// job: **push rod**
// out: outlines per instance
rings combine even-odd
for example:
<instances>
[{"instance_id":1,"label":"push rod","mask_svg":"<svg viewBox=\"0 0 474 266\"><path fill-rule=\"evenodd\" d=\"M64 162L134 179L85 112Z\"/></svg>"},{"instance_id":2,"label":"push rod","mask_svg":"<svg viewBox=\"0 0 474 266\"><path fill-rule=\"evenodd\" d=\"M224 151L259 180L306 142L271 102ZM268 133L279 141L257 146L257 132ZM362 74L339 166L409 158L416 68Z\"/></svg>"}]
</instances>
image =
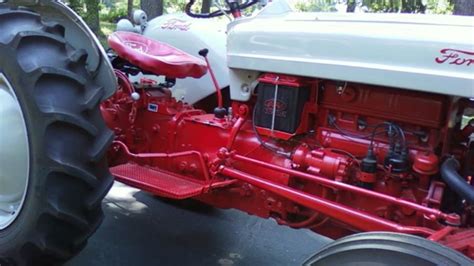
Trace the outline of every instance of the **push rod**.
<instances>
[{"instance_id":1,"label":"push rod","mask_svg":"<svg viewBox=\"0 0 474 266\"><path fill-rule=\"evenodd\" d=\"M433 234L436 231L421 227L415 227L403 226L388 220L365 213L328 200L275 183L222 165L219 169L219 173L225 176L240 180L260 188L274 193L313 210L322 213L327 216L351 226L358 230L367 231L389 231L417 235L427 237Z\"/></svg>"},{"instance_id":2,"label":"push rod","mask_svg":"<svg viewBox=\"0 0 474 266\"><path fill-rule=\"evenodd\" d=\"M425 215L434 217L435 218L448 221L452 224L454 224L459 220L459 216L455 214L447 214L435 209L430 208L408 201L395 197L362 188L330 179L324 177L306 173L268 163L244 156L236 154L231 154L232 158L236 160L260 166L269 169L281 172L318 183L324 186L339 189L374 198L400 206L410 208Z\"/></svg>"}]
</instances>

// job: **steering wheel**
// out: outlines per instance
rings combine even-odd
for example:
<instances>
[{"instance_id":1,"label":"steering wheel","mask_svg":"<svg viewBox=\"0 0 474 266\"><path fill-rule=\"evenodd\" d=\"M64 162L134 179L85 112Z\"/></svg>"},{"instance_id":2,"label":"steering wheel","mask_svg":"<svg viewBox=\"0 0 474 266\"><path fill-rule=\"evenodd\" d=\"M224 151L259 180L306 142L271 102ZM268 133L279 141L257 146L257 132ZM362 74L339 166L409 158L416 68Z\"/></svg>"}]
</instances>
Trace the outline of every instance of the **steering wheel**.
<instances>
[{"instance_id":1,"label":"steering wheel","mask_svg":"<svg viewBox=\"0 0 474 266\"><path fill-rule=\"evenodd\" d=\"M227 9L222 9L209 13L193 13L192 10L192 6L195 4L196 0L191 0L186 4L185 9L185 13L191 17L198 18L211 18L221 16L227 14L231 14L235 17L239 17L240 15L240 11L249 7L259 2L259 0L247 0L243 3L239 3L239 1L237 0L225 0L226 3L229 8Z\"/></svg>"}]
</instances>

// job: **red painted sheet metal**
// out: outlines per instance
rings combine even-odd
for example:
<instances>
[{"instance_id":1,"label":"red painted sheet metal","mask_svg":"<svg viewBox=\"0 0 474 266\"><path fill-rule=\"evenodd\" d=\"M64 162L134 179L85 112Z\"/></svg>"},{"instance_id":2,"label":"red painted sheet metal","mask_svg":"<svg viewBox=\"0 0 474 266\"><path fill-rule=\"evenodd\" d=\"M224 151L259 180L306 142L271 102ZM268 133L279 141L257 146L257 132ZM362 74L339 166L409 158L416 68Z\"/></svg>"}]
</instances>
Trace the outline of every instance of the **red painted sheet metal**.
<instances>
[{"instance_id":1,"label":"red painted sheet metal","mask_svg":"<svg viewBox=\"0 0 474 266\"><path fill-rule=\"evenodd\" d=\"M161 170L151 169L147 167L140 166L136 164L129 163L110 168L111 173L120 181L129 185L140 188L147 191L158 195L175 199L183 199L192 197L203 193L205 186L204 184L200 183L196 180L195 181L186 179L181 176Z\"/></svg>"},{"instance_id":2,"label":"red painted sheet metal","mask_svg":"<svg viewBox=\"0 0 474 266\"><path fill-rule=\"evenodd\" d=\"M125 59L131 63L146 71L159 75L163 75L170 78L184 78L188 77L199 78L207 73L207 67L204 61L169 45L156 41L135 33L127 32L115 32L109 37L108 42L111 48L115 50L120 57Z\"/></svg>"}]
</instances>

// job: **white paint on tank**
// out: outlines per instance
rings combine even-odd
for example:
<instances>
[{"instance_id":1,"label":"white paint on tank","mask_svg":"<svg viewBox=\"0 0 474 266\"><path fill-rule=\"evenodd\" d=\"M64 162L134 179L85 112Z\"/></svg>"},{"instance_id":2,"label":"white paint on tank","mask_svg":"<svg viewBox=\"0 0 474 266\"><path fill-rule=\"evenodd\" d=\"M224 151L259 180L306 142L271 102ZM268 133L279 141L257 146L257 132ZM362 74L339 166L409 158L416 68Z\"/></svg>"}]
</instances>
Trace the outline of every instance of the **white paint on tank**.
<instances>
[{"instance_id":1,"label":"white paint on tank","mask_svg":"<svg viewBox=\"0 0 474 266\"><path fill-rule=\"evenodd\" d=\"M190 54L199 57L198 53L201 49L205 48L209 49L208 58L221 88L229 87L229 77L226 58L226 21L210 19L195 19L183 14L171 14L158 17L148 22L147 28L144 30L143 35L156 40L164 42ZM192 104L215 92L209 73L199 79L189 78L183 79L179 79L173 89L173 95L178 99ZM153 78L150 75L146 78Z\"/></svg>"}]
</instances>

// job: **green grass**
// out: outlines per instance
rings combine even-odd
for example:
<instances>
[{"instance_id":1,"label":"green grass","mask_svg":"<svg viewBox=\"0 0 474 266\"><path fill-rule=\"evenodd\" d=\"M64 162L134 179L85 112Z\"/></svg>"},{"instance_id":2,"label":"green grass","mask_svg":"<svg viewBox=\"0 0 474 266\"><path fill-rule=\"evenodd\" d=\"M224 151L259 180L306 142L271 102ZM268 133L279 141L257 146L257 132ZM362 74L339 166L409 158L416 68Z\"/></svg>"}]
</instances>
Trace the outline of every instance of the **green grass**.
<instances>
[{"instance_id":1,"label":"green grass","mask_svg":"<svg viewBox=\"0 0 474 266\"><path fill-rule=\"evenodd\" d=\"M101 33L102 33L99 38L99 39L101 43L104 47L106 49L108 48L107 39L110 34L114 32L116 25L115 23L101 21L100 23L101 27Z\"/></svg>"},{"instance_id":2,"label":"green grass","mask_svg":"<svg viewBox=\"0 0 474 266\"><path fill-rule=\"evenodd\" d=\"M474 116L463 116L462 122L461 124L461 128L464 128L467 124L467 123L473 119L474 119Z\"/></svg>"}]
</instances>

